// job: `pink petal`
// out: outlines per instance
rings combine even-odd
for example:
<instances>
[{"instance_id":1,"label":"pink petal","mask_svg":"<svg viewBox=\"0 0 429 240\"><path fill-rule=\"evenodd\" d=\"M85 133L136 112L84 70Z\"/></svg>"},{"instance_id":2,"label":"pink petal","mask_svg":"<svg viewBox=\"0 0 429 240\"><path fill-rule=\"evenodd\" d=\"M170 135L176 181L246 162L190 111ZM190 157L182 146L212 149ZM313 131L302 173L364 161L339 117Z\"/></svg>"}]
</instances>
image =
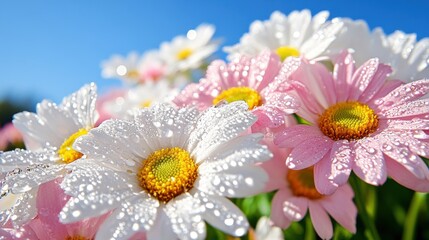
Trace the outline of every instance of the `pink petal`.
<instances>
[{"instance_id":1,"label":"pink petal","mask_svg":"<svg viewBox=\"0 0 429 240\"><path fill-rule=\"evenodd\" d=\"M382 149L383 153L395 161L402 165L412 173L419 179L428 178L429 180L429 169L423 161L419 156L409 149L409 146L418 146L417 149L422 145L417 143L421 142L415 139L407 132L402 133L397 131L384 132L378 136L382 142Z\"/></svg>"},{"instance_id":2,"label":"pink petal","mask_svg":"<svg viewBox=\"0 0 429 240\"><path fill-rule=\"evenodd\" d=\"M348 51L342 51L335 60L335 63L333 73L332 73L335 80L334 82L336 95L337 99L335 100L338 102L342 102L346 101L349 94L352 82L352 78L354 70L354 63L353 59L351 55Z\"/></svg>"},{"instance_id":3,"label":"pink petal","mask_svg":"<svg viewBox=\"0 0 429 240\"><path fill-rule=\"evenodd\" d=\"M392 71L391 67L387 65L381 64L379 64L377 69L369 83L366 88L359 97L358 100L361 102L367 102L375 96L378 92L384 85L386 81L387 75L391 73Z\"/></svg>"},{"instance_id":4,"label":"pink petal","mask_svg":"<svg viewBox=\"0 0 429 240\"><path fill-rule=\"evenodd\" d=\"M327 108L331 105L335 103L335 96L334 81L331 73L327 70L325 66L319 63L310 63L304 59L302 63L296 71L291 75L291 79L301 82L307 88L309 92L323 108ZM306 95L301 95L302 100Z\"/></svg>"},{"instance_id":5,"label":"pink petal","mask_svg":"<svg viewBox=\"0 0 429 240\"><path fill-rule=\"evenodd\" d=\"M395 181L404 186L415 191L424 192L429 192L429 180L427 179L419 179L413 174L397 162L387 157L386 161L387 171L389 176L395 180Z\"/></svg>"},{"instance_id":6,"label":"pink petal","mask_svg":"<svg viewBox=\"0 0 429 240\"><path fill-rule=\"evenodd\" d=\"M297 170L306 168L311 166L318 162L332 147L333 141L327 137L323 136L324 137L317 137L309 138L293 149L291 153L286 160L286 164L289 168L293 169L297 169Z\"/></svg>"},{"instance_id":7,"label":"pink petal","mask_svg":"<svg viewBox=\"0 0 429 240\"><path fill-rule=\"evenodd\" d=\"M315 185L317 190L322 194L329 195L335 192L339 186L341 186L346 183L349 177L351 171L352 165L353 153L349 146L348 141L336 141L332 147L331 154L326 154L324 158L316 164L314 169L315 179Z\"/></svg>"},{"instance_id":8,"label":"pink petal","mask_svg":"<svg viewBox=\"0 0 429 240\"><path fill-rule=\"evenodd\" d=\"M277 189L281 189L286 187L286 177L287 169L288 169L285 164L285 159L287 155L285 156L282 154L278 154L279 151L275 152L273 152L274 156L275 157L271 160L263 162L260 166L261 167L267 172L268 176L269 176L268 181L265 185L265 187L264 191L269 192Z\"/></svg>"},{"instance_id":9,"label":"pink petal","mask_svg":"<svg viewBox=\"0 0 429 240\"><path fill-rule=\"evenodd\" d=\"M310 201L309 204L309 210L312 222L315 229L318 235L323 239L328 239L332 238L333 233L333 229L331 221L327 213L323 208L318 202Z\"/></svg>"},{"instance_id":10,"label":"pink petal","mask_svg":"<svg viewBox=\"0 0 429 240\"><path fill-rule=\"evenodd\" d=\"M402 84L403 84L403 82L399 80L387 80L382 87L372 98L369 102L367 102L370 107L370 108L375 109L380 108L379 105L383 105L384 101L385 100L379 99L384 97Z\"/></svg>"},{"instance_id":11,"label":"pink petal","mask_svg":"<svg viewBox=\"0 0 429 240\"><path fill-rule=\"evenodd\" d=\"M326 196L320 203L327 212L340 224L352 233L356 233L356 225L357 209L355 205L352 200L353 196L353 191L351 187L347 184L339 188L335 193L330 196Z\"/></svg>"},{"instance_id":12,"label":"pink petal","mask_svg":"<svg viewBox=\"0 0 429 240\"><path fill-rule=\"evenodd\" d=\"M66 195L59 185L62 179L57 179L40 185L38 192L38 196L36 205L38 210L38 216L44 228L39 230L46 231L53 239L63 239L68 236L68 232L65 224L60 223L58 216L61 210L66 203L70 197Z\"/></svg>"},{"instance_id":13,"label":"pink petal","mask_svg":"<svg viewBox=\"0 0 429 240\"><path fill-rule=\"evenodd\" d=\"M378 114L381 119L386 118L400 118L411 117L416 116L417 117L420 115L426 115L429 111L429 100L427 99L422 99L411 102L407 102L403 104L392 107Z\"/></svg>"},{"instance_id":14,"label":"pink petal","mask_svg":"<svg viewBox=\"0 0 429 240\"><path fill-rule=\"evenodd\" d=\"M303 219L307 212L308 205L310 201L306 198L302 197L297 197L293 196L285 199L283 203L283 209L282 207L283 212L287 218L293 221L299 221Z\"/></svg>"},{"instance_id":15,"label":"pink petal","mask_svg":"<svg viewBox=\"0 0 429 240\"><path fill-rule=\"evenodd\" d=\"M272 202L272 206L271 215L270 217L274 224L279 227L283 229L287 228L291 224L291 220L287 218L283 212L283 204L285 200L289 197L290 197L290 194L288 190L279 190L274 196Z\"/></svg>"},{"instance_id":16,"label":"pink petal","mask_svg":"<svg viewBox=\"0 0 429 240\"><path fill-rule=\"evenodd\" d=\"M296 125L285 129L283 132L278 133L275 135L274 144L278 145L280 147L295 147L297 146L306 140L311 138L318 137L322 137L324 136L317 127L305 125Z\"/></svg>"},{"instance_id":17,"label":"pink petal","mask_svg":"<svg viewBox=\"0 0 429 240\"><path fill-rule=\"evenodd\" d=\"M365 138L357 141L355 145L355 160L353 170L357 176L366 182L370 184L376 185L380 185L385 182L387 177L386 172L386 167L384 161L383 155L378 146L377 142L369 140L369 138Z\"/></svg>"},{"instance_id":18,"label":"pink petal","mask_svg":"<svg viewBox=\"0 0 429 240\"><path fill-rule=\"evenodd\" d=\"M404 104L408 102L414 101L426 95L429 91L429 80L421 80L417 81L402 85L393 90L387 95L379 101L379 107L382 109L388 109L392 107L392 106L396 106Z\"/></svg>"},{"instance_id":19,"label":"pink petal","mask_svg":"<svg viewBox=\"0 0 429 240\"><path fill-rule=\"evenodd\" d=\"M388 65L380 64L378 58L374 58L369 60L357 69L353 76L353 87L348 100L358 100L365 102L369 99L371 99L382 86L386 79L387 74L391 72L391 69Z\"/></svg>"},{"instance_id":20,"label":"pink petal","mask_svg":"<svg viewBox=\"0 0 429 240\"><path fill-rule=\"evenodd\" d=\"M278 74L281 67L281 62L278 55L269 51L265 51L259 55L251 62L249 78L248 81L247 86L251 87L259 92L263 89L274 80L274 79Z\"/></svg>"}]
</instances>

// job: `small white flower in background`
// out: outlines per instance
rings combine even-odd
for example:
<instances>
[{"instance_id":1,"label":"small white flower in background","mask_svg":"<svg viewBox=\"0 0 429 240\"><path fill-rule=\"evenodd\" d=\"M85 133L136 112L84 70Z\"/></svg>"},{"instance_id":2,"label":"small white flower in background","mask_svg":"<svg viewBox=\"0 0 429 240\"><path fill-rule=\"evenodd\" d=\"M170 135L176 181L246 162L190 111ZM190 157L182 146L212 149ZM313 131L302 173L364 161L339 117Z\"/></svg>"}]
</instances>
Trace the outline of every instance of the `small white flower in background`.
<instances>
[{"instance_id":1,"label":"small white flower in background","mask_svg":"<svg viewBox=\"0 0 429 240\"><path fill-rule=\"evenodd\" d=\"M107 78L115 78L120 79L126 82L132 83L136 83L140 82L141 77L140 70L140 56L135 52L131 52L125 57L118 55L113 55L110 59L103 61L101 65L102 67L102 77Z\"/></svg>"},{"instance_id":2,"label":"small white flower in background","mask_svg":"<svg viewBox=\"0 0 429 240\"><path fill-rule=\"evenodd\" d=\"M77 140L74 147L86 155L84 165L67 165L73 172L65 177L62 186L66 193L72 197L60 213L60 220L65 223L73 222L112 211L110 217L105 221L96 235L96 239L126 239L138 232L147 232L147 239L204 239L206 234L205 221L217 228L233 236L243 236L249 227L245 215L227 197L244 197L259 193L263 188L268 177L264 171L254 163L267 160L273 156L266 147L258 143L263 136L259 134L243 134L256 121L256 117L251 114L246 103L242 101L208 109L200 114L196 108L184 108L178 109L166 104L158 105L140 110L133 121L107 120L83 137Z\"/></svg>"},{"instance_id":3,"label":"small white flower in background","mask_svg":"<svg viewBox=\"0 0 429 240\"><path fill-rule=\"evenodd\" d=\"M174 97L178 94L178 90L170 87L167 82L162 80L155 82L148 82L130 89L123 97L119 97L112 100L104 104L103 109L105 111L110 115L115 118L122 119L126 119L130 112L132 112L137 109L149 107L155 104L160 103L167 102L171 102Z\"/></svg>"},{"instance_id":4,"label":"small white flower in background","mask_svg":"<svg viewBox=\"0 0 429 240\"><path fill-rule=\"evenodd\" d=\"M388 79L400 79L409 82L415 80L423 79L429 77L429 37L416 41L416 34L406 34L400 31L396 31L390 35L386 35L381 28L375 28L372 32L369 28L366 22L362 20L353 20L346 18L334 18L332 22L343 22L344 26L337 38L331 45L329 51L334 54L344 49L350 49L357 66L361 65L369 59L376 57L382 62L391 66L393 71Z\"/></svg>"},{"instance_id":5,"label":"small white flower in background","mask_svg":"<svg viewBox=\"0 0 429 240\"><path fill-rule=\"evenodd\" d=\"M81 158L82 154L72 148L73 142L79 137L86 134L94 125L97 117L95 112L96 90L95 84L90 84L84 86L78 91L65 98L59 106L49 100L45 100L37 105L37 113L24 112L16 114L13 121L15 127L21 131L27 150L18 149L13 151L3 152L0 156L0 172L7 173L4 179L1 181L0 198L8 197L11 194L17 194L17 199L12 208L4 209L0 214L0 224L4 224L10 220L16 225L20 225L33 218L36 214L35 202L38 188L41 184L63 176L67 173L65 166L69 163Z\"/></svg>"},{"instance_id":6,"label":"small white flower in background","mask_svg":"<svg viewBox=\"0 0 429 240\"><path fill-rule=\"evenodd\" d=\"M174 74L177 72L183 72L192 69L196 69L202 66L205 62L218 48L219 42L212 40L215 30L214 26L206 24L202 24L195 29L189 30L186 36L177 36L170 42L165 42L160 45L160 55L167 65L169 73Z\"/></svg>"},{"instance_id":7,"label":"small white flower in background","mask_svg":"<svg viewBox=\"0 0 429 240\"><path fill-rule=\"evenodd\" d=\"M283 232L281 228L274 226L270 219L267 217L263 216L258 220L255 231L253 233L249 234L249 240L284 240Z\"/></svg>"},{"instance_id":8,"label":"small white flower in background","mask_svg":"<svg viewBox=\"0 0 429 240\"><path fill-rule=\"evenodd\" d=\"M223 49L230 54L227 58L233 59L238 55L245 55L253 57L268 49L277 53L280 57L283 60L290 56L303 56L309 59L314 59L323 55L335 39L336 34L341 30L343 24L340 22L326 22L329 15L327 11L318 12L313 18L309 10L304 10L300 11L293 11L287 16L277 11L273 12L269 20L263 21L254 21L250 26L250 32L243 35L238 44Z\"/></svg>"}]
</instances>

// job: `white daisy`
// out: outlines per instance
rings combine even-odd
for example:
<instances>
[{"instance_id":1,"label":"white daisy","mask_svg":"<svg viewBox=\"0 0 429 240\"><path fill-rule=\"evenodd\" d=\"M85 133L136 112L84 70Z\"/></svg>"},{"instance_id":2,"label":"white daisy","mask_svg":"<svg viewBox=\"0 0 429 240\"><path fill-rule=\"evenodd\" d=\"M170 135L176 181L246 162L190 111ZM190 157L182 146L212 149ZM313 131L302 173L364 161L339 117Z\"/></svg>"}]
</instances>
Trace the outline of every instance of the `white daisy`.
<instances>
[{"instance_id":1,"label":"white daisy","mask_svg":"<svg viewBox=\"0 0 429 240\"><path fill-rule=\"evenodd\" d=\"M282 229L278 227L276 227L268 217L262 216L258 221L256 227L255 232L251 234L249 234L249 239L256 240L283 240L284 238Z\"/></svg>"},{"instance_id":2,"label":"white daisy","mask_svg":"<svg viewBox=\"0 0 429 240\"><path fill-rule=\"evenodd\" d=\"M224 50L230 54L228 58L232 59L239 55L245 55L253 57L258 55L263 51L267 49L275 52L280 56L282 60L290 56L298 56L302 55L309 59L314 59L324 54L334 40L337 33L341 30L342 22L326 22L329 15L328 11L323 11L312 17L309 10L303 10L301 11L293 11L287 16L277 11L273 12L269 20L265 21L254 21L250 26L250 32L243 35L240 40L240 43L230 47L225 47Z\"/></svg>"},{"instance_id":3,"label":"white daisy","mask_svg":"<svg viewBox=\"0 0 429 240\"><path fill-rule=\"evenodd\" d=\"M155 104L165 102L171 102L173 98L178 94L178 90L170 87L166 81L158 81L156 82L149 82L142 84L130 89L123 97L119 97L105 103L102 109L115 118L121 119L125 119L129 114L131 112L137 109L148 107Z\"/></svg>"},{"instance_id":4,"label":"white daisy","mask_svg":"<svg viewBox=\"0 0 429 240\"><path fill-rule=\"evenodd\" d=\"M177 109L172 106L165 104L142 109L133 121L113 120L106 121L83 137L77 140L74 147L86 155L84 165L76 166L64 180L62 186L66 193L72 197L60 213L60 220L65 223L73 222L112 211L111 215L100 228L95 239L126 239L140 231L146 232L148 239L204 239L206 231L204 221L234 236L240 236L246 233L249 224L242 212L225 197L243 197L259 193L263 188L267 179L267 174L253 163L269 159L272 155L265 146L259 144L262 134L242 134L246 129L256 121L245 102L233 102L233 103L211 108L200 114L196 108L187 108ZM73 167L73 163L68 166Z\"/></svg>"},{"instance_id":5,"label":"white daisy","mask_svg":"<svg viewBox=\"0 0 429 240\"><path fill-rule=\"evenodd\" d=\"M177 36L170 42L165 42L160 45L160 54L167 64L169 73L174 74L178 71L184 71L201 67L205 60L217 50L219 44L218 41L213 41L212 38L215 31L214 25L202 24L195 29L189 30L186 36Z\"/></svg>"},{"instance_id":6,"label":"white daisy","mask_svg":"<svg viewBox=\"0 0 429 240\"><path fill-rule=\"evenodd\" d=\"M102 71L102 77L107 78L115 78L120 79L126 82L132 83L136 83L140 82L141 77L140 70L140 62L141 60L139 55L135 52L131 52L125 57L118 55L113 55L110 59L106 60L101 63Z\"/></svg>"},{"instance_id":7,"label":"white daisy","mask_svg":"<svg viewBox=\"0 0 429 240\"><path fill-rule=\"evenodd\" d=\"M329 51L334 54L344 49L348 49L352 52L356 65L361 65L369 59L377 57L382 62L391 66L393 71L389 78L392 79L399 79L405 81L412 81L429 77L429 37L416 41L416 34L406 34L400 31L396 31L392 34L386 35L381 28L375 28L372 32L364 20L353 20L345 18L337 18L332 20L334 22L343 22L344 26L337 38L331 45Z\"/></svg>"},{"instance_id":8,"label":"white daisy","mask_svg":"<svg viewBox=\"0 0 429 240\"><path fill-rule=\"evenodd\" d=\"M65 98L61 104L57 105L51 101L45 100L37 105L37 114L28 112L17 113L14 117L13 123L22 133L27 150L17 149L17 150L1 153L0 158L0 172L7 173L0 185L1 187L0 198L6 198L11 194L18 194L17 199L13 207L0 212L0 224L12 220L15 225L20 225L33 218L36 214L36 209L35 204L38 187L42 184L49 181L63 176L66 172L65 166L69 163L81 158L82 154L72 148L73 142L80 136L85 134L93 127L96 120L95 106L96 96L96 87L94 83L83 87L78 91Z\"/></svg>"}]
</instances>

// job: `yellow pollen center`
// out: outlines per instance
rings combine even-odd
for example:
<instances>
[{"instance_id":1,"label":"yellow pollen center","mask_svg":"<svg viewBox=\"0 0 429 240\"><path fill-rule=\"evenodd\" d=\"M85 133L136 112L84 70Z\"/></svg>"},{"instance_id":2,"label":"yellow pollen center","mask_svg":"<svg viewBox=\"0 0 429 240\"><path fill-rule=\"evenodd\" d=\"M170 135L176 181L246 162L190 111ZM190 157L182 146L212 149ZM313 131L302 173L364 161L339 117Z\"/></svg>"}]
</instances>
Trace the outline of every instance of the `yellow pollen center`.
<instances>
[{"instance_id":1,"label":"yellow pollen center","mask_svg":"<svg viewBox=\"0 0 429 240\"><path fill-rule=\"evenodd\" d=\"M151 106L152 101L150 100L147 100L143 101L139 104L140 108L147 108Z\"/></svg>"},{"instance_id":2,"label":"yellow pollen center","mask_svg":"<svg viewBox=\"0 0 429 240\"><path fill-rule=\"evenodd\" d=\"M251 110L256 107L262 105L262 100L260 95L254 90L250 88L246 87L234 87L223 91L215 98L213 100L213 105L217 104L223 100L227 101L229 103L236 101L240 101L240 100L244 101L248 104L249 108L249 110Z\"/></svg>"},{"instance_id":3,"label":"yellow pollen center","mask_svg":"<svg viewBox=\"0 0 429 240\"><path fill-rule=\"evenodd\" d=\"M177 54L176 56L178 60L184 60L188 58L193 52L192 49L188 48L183 48L185 49L180 50Z\"/></svg>"},{"instance_id":4,"label":"yellow pollen center","mask_svg":"<svg viewBox=\"0 0 429 240\"><path fill-rule=\"evenodd\" d=\"M61 146L58 151L58 154L63 162L67 164L68 164L82 157L84 155L72 148L72 146L76 139L81 136L86 135L89 131L83 128L79 129L76 133L72 134L69 138L65 140Z\"/></svg>"},{"instance_id":5,"label":"yellow pollen center","mask_svg":"<svg viewBox=\"0 0 429 240\"><path fill-rule=\"evenodd\" d=\"M300 54L299 50L293 47L287 46L282 46L278 48L275 51L282 61L289 57L296 57L300 56Z\"/></svg>"},{"instance_id":6,"label":"yellow pollen center","mask_svg":"<svg viewBox=\"0 0 429 240\"><path fill-rule=\"evenodd\" d=\"M64 239L67 240L89 240L88 238L80 236L68 236Z\"/></svg>"},{"instance_id":7,"label":"yellow pollen center","mask_svg":"<svg viewBox=\"0 0 429 240\"><path fill-rule=\"evenodd\" d=\"M134 69L130 69L132 70L127 71L126 75L128 78L135 79L139 79L140 75L138 71Z\"/></svg>"},{"instance_id":8,"label":"yellow pollen center","mask_svg":"<svg viewBox=\"0 0 429 240\"><path fill-rule=\"evenodd\" d=\"M167 148L155 151L151 154L143 161L143 165L137 175L141 187L145 190L152 196L165 203L177 196L191 189L198 176L198 166L187 151L177 147L172 148Z\"/></svg>"},{"instance_id":9,"label":"yellow pollen center","mask_svg":"<svg viewBox=\"0 0 429 240\"><path fill-rule=\"evenodd\" d=\"M288 170L288 172L286 178L288 182L292 192L295 196L305 197L311 199L319 199L323 197L323 195L319 193L315 187L314 181L313 168L314 167L312 167L300 170Z\"/></svg>"},{"instance_id":10,"label":"yellow pollen center","mask_svg":"<svg viewBox=\"0 0 429 240\"><path fill-rule=\"evenodd\" d=\"M342 102L334 105L325 110L325 112L318 118L318 124L321 131L327 136L334 140L354 140L363 138L376 131L378 127L378 117L372 109L367 105L357 102Z\"/></svg>"}]
</instances>

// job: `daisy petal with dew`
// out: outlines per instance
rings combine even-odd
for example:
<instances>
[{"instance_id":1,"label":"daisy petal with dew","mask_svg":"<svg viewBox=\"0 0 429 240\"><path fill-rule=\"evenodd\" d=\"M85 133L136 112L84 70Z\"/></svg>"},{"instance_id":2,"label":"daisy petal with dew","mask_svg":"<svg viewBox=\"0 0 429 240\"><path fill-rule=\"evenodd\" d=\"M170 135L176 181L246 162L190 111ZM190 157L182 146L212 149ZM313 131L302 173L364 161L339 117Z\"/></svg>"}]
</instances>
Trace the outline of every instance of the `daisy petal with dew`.
<instances>
[{"instance_id":1,"label":"daisy petal with dew","mask_svg":"<svg viewBox=\"0 0 429 240\"><path fill-rule=\"evenodd\" d=\"M416 34L407 34L401 31L396 31L390 35L386 35L381 28L376 28L371 31L365 21L361 20L353 20L346 18L334 18L332 22L343 22L344 26L341 30L336 39L330 46L329 53L335 54L344 49L349 49L357 65L363 65L367 59L378 57L382 63L392 66L392 72L389 76L389 79L400 79L406 82L427 78L429 75L429 38L424 38L418 41L416 39Z\"/></svg>"},{"instance_id":2,"label":"daisy petal with dew","mask_svg":"<svg viewBox=\"0 0 429 240\"><path fill-rule=\"evenodd\" d=\"M290 77L295 80L290 83L296 87L296 93L304 104L297 114L309 122L309 126L292 126L276 136L275 143L280 146L292 148L292 152L286 160L286 164L291 168L298 170L314 165L315 182L317 190L324 194L331 194L340 186L346 183L351 171L367 183L375 185L380 185L384 183L388 175L414 190L428 189L424 185L429 185L429 169L421 157L429 157L428 143L425 139L420 137L428 128L429 101L421 98L428 93L429 80L422 80L402 85L398 80L385 80L392 69L375 58L369 60L355 70L353 59L349 53L343 52L335 61L333 73L331 73L319 63L311 63L301 58L301 65ZM415 179L407 181L394 171L400 171ZM410 182L419 182L418 187L411 186ZM300 140L292 142L289 138ZM398 168L397 163L403 167Z\"/></svg>"},{"instance_id":3,"label":"daisy petal with dew","mask_svg":"<svg viewBox=\"0 0 429 240\"><path fill-rule=\"evenodd\" d=\"M323 56L327 51L341 29L343 25L341 21L333 22L328 22L327 19L330 14L326 11L320 12L312 17L310 10L304 10L300 11L293 11L287 16L277 11L272 13L269 20L263 21L255 21L250 26L250 31L242 36L239 43L233 46L227 47L223 50L231 54L227 58L234 59L237 55L256 56L267 49L278 54L282 61L289 57L304 56L309 59L314 59Z\"/></svg>"},{"instance_id":4,"label":"daisy petal with dew","mask_svg":"<svg viewBox=\"0 0 429 240\"><path fill-rule=\"evenodd\" d=\"M72 196L60 214L61 221L65 223L73 222L105 213L112 212L97 235L95 239L126 239L139 232L145 232L148 239L178 238L183 239L204 239L206 232L204 220L233 236L243 236L249 225L243 213L225 197L244 197L259 193L263 188L268 176L255 163L269 159L272 155L266 146L259 144L262 135L242 133L256 120L244 102L233 103L210 108L201 113L195 108L176 108L167 104L157 105L138 111L133 120L107 120L74 143L74 147L86 155L84 165L71 163L68 167L73 170L63 181L62 186L66 193Z\"/></svg>"},{"instance_id":5,"label":"daisy petal with dew","mask_svg":"<svg viewBox=\"0 0 429 240\"><path fill-rule=\"evenodd\" d=\"M96 92L96 88L95 84L89 84L64 99L60 105L47 100L43 101L37 105L37 113L24 112L16 114L13 121L14 126L22 133L27 150L19 149L12 151L4 152L0 154L0 171L7 174L1 182L1 199L11 194L17 194L17 199L11 208L2 210L1 214L1 223L5 223L10 220L16 225L21 225L34 217L36 213L35 205L37 194L37 190L41 184L63 176L68 173L64 166L75 161L79 162L83 155L72 147L73 142L81 136L86 134L94 125L97 119L97 115L95 111Z\"/></svg>"},{"instance_id":6,"label":"daisy petal with dew","mask_svg":"<svg viewBox=\"0 0 429 240\"><path fill-rule=\"evenodd\" d=\"M245 57L238 58L229 63L226 63L220 60L214 61L209 65L206 76L198 83L189 85L172 101L177 105L182 107L191 105L196 106L202 110L206 109L212 106L226 102L243 101L247 103L249 109L258 117L258 121L255 126L268 127L278 127L285 123L285 117L297 111L298 107L298 102L291 96L286 93L291 88L287 83L288 76L299 66L292 63L281 63L277 55L267 52L263 52L258 56L253 58Z\"/></svg>"}]
</instances>

